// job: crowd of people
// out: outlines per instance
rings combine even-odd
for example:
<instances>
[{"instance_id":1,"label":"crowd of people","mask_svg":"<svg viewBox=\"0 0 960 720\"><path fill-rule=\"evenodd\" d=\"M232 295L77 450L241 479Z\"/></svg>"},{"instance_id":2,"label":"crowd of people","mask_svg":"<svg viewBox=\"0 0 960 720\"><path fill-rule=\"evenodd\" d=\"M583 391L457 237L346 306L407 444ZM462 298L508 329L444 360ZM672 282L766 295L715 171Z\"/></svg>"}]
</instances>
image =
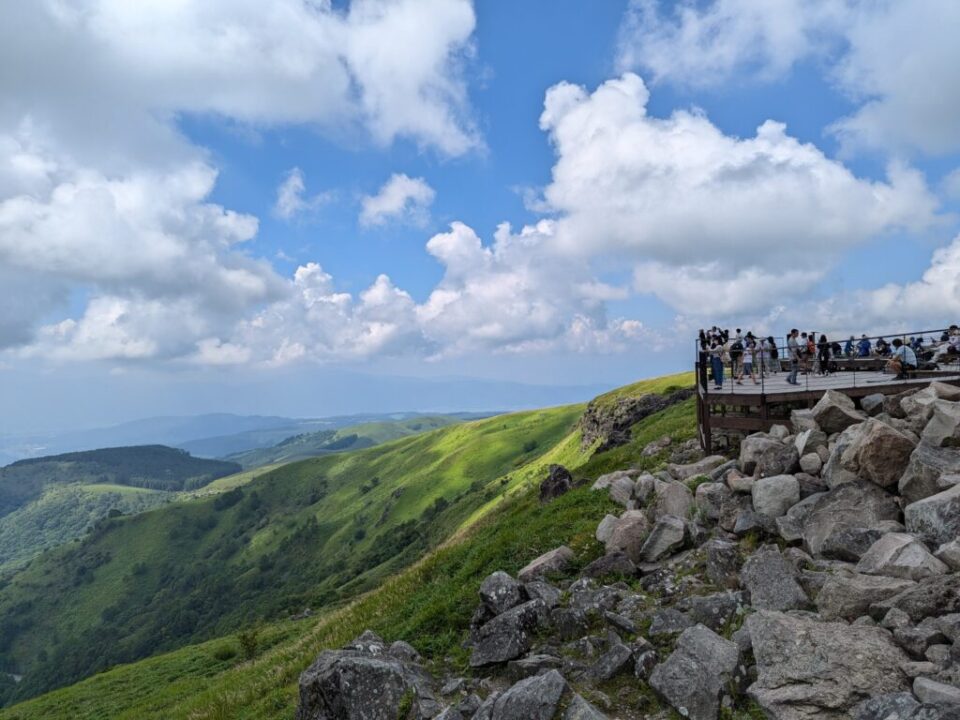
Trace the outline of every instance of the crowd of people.
<instances>
[{"instance_id":1,"label":"crowd of people","mask_svg":"<svg viewBox=\"0 0 960 720\"><path fill-rule=\"evenodd\" d=\"M899 380L922 367L934 368L939 361L960 361L960 327L953 325L937 337L932 337L926 342L922 336L896 337L889 342L881 336L873 341L864 334L858 341L852 334L844 343L829 340L825 333L807 332L791 329L784 343L778 344L773 336L759 337L748 331L744 334L738 327L734 334L715 326L708 331L700 329L698 341L700 350L708 358L711 377L716 389L722 389L727 367L733 382L741 385L746 378L758 385L763 377L781 372L783 362L788 363L786 383L800 385L797 375L801 372L827 376L840 370L842 360L885 359L884 372L894 373Z\"/></svg>"}]
</instances>

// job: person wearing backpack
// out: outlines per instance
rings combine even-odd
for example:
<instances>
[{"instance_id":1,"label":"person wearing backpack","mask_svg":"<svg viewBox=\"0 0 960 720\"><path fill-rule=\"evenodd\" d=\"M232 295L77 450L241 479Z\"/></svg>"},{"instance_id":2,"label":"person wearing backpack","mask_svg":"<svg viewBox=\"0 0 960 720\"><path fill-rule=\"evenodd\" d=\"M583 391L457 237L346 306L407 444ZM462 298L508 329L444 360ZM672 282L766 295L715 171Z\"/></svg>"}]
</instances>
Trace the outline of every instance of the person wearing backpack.
<instances>
[{"instance_id":1,"label":"person wearing backpack","mask_svg":"<svg viewBox=\"0 0 960 720\"><path fill-rule=\"evenodd\" d=\"M736 378L736 384L743 385L742 381L744 374L749 375L755 385L759 383L755 376L753 371L754 361L756 356L757 344L755 339L751 332L748 332L743 343L743 350L742 361L739 372Z\"/></svg>"},{"instance_id":2,"label":"person wearing backpack","mask_svg":"<svg viewBox=\"0 0 960 720\"><path fill-rule=\"evenodd\" d=\"M744 354L744 344L740 329L737 328L735 336L729 344L728 352L730 359L731 377L737 378L740 361Z\"/></svg>"}]
</instances>

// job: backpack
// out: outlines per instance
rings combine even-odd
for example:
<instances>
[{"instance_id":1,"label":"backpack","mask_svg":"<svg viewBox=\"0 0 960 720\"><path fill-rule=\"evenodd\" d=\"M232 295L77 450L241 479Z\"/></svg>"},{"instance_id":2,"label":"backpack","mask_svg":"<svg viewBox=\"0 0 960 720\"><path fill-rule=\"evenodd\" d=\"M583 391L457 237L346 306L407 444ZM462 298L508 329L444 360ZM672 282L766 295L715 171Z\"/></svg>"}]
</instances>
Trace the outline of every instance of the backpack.
<instances>
[{"instance_id":1,"label":"backpack","mask_svg":"<svg viewBox=\"0 0 960 720\"><path fill-rule=\"evenodd\" d=\"M770 358L774 359L778 359L778 350L776 345L771 345L770 348L769 352Z\"/></svg>"},{"instance_id":2,"label":"backpack","mask_svg":"<svg viewBox=\"0 0 960 720\"><path fill-rule=\"evenodd\" d=\"M731 345L730 349L730 353L731 357L740 357L743 353L744 347L742 341L736 339Z\"/></svg>"}]
</instances>

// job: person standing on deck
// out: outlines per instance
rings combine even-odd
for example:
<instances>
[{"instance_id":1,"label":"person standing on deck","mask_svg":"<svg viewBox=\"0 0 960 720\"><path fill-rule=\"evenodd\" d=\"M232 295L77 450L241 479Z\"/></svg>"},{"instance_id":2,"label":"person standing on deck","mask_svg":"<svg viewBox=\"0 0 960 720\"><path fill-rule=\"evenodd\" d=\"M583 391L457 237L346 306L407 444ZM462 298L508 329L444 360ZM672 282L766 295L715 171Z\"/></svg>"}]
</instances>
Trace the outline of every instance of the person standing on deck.
<instances>
[{"instance_id":1,"label":"person standing on deck","mask_svg":"<svg viewBox=\"0 0 960 720\"><path fill-rule=\"evenodd\" d=\"M797 378L800 360L800 346L798 341L799 331L795 327L789 334L787 342L787 347L790 363L790 372L787 378L787 382L794 385L799 385Z\"/></svg>"},{"instance_id":2,"label":"person standing on deck","mask_svg":"<svg viewBox=\"0 0 960 720\"><path fill-rule=\"evenodd\" d=\"M749 375L755 385L759 383L754 374L753 368L756 357L757 347L756 339L751 332L748 332L743 343L744 350L739 372L736 377L736 383L742 385L742 379L745 374Z\"/></svg>"},{"instance_id":3,"label":"person standing on deck","mask_svg":"<svg viewBox=\"0 0 960 720\"><path fill-rule=\"evenodd\" d=\"M715 390L721 390L724 382L724 371L723 360L724 348L719 338L714 338L711 344L709 353Z\"/></svg>"}]
</instances>

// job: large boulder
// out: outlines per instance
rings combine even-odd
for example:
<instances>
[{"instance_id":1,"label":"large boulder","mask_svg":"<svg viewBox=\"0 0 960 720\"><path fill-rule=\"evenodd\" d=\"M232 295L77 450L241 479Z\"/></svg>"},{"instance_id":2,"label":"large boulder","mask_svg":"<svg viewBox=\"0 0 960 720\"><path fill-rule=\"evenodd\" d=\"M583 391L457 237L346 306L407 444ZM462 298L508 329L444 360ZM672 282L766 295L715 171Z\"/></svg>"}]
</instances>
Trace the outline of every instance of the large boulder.
<instances>
[{"instance_id":1,"label":"large boulder","mask_svg":"<svg viewBox=\"0 0 960 720\"><path fill-rule=\"evenodd\" d=\"M931 554L924 544L911 535L904 533L888 533L876 541L859 560L856 568L858 572L875 575L881 575L912 580L918 580L948 572L949 568Z\"/></svg>"},{"instance_id":2,"label":"large boulder","mask_svg":"<svg viewBox=\"0 0 960 720\"><path fill-rule=\"evenodd\" d=\"M606 543L606 549L608 553L621 552L633 562L636 563L641 561L641 551L644 543L650 531L650 524L643 512L634 510L623 513L614 525L609 538Z\"/></svg>"},{"instance_id":3,"label":"large boulder","mask_svg":"<svg viewBox=\"0 0 960 720\"><path fill-rule=\"evenodd\" d=\"M882 487L888 487L896 484L902 475L914 450L915 444L907 435L871 417L861 425L860 431L841 456L841 465L864 479L869 480Z\"/></svg>"},{"instance_id":4,"label":"large boulder","mask_svg":"<svg viewBox=\"0 0 960 720\"><path fill-rule=\"evenodd\" d=\"M741 471L748 475L752 475L763 452L770 448L784 447L782 442L764 433L755 433L744 438L741 443L740 448L739 462Z\"/></svg>"},{"instance_id":5,"label":"large boulder","mask_svg":"<svg viewBox=\"0 0 960 720\"><path fill-rule=\"evenodd\" d=\"M752 489L753 506L755 511L770 518L776 518L782 516L794 505L800 501L800 490L799 483L793 475L775 475L777 476L759 478L755 482Z\"/></svg>"},{"instance_id":6,"label":"large boulder","mask_svg":"<svg viewBox=\"0 0 960 720\"><path fill-rule=\"evenodd\" d=\"M781 720L838 720L849 717L849 710L862 701L877 695L908 690L909 684L899 665L910 660L890 637L890 633L882 628L854 625L838 622L820 622L814 619L769 611L761 611L748 617L746 623L757 664L757 679L747 691L770 718Z\"/></svg>"},{"instance_id":7,"label":"large boulder","mask_svg":"<svg viewBox=\"0 0 960 720\"><path fill-rule=\"evenodd\" d=\"M898 519L900 510L895 498L891 495L872 483L863 482L842 485L822 494L813 505L803 522L803 539L807 552L816 557L820 555L825 541L830 534L844 527L871 527L883 521Z\"/></svg>"},{"instance_id":8,"label":"large boulder","mask_svg":"<svg viewBox=\"0 0 960 720\"><path fill-rule=\"evenodd\" d=\"M960 539L955 539L947 543L942 544L935 552L935 557L942 561L954 571L960 571Z\"/></svg>"},{"instance_id":9,"label":"large boulder","mask_svg":"<svg viewBox=\"0 0 960 720\"><path fill-rule=\"evenodd\" d=\"M815 419L811 410L807 409L793 409L790 414L790 423L795 433L800 433L806 430L813 429L818 430L820 429Z\"/></svg>"},{"instance_id":10,"label":"large boulder","mask_svg":"<svg viewBox=\"0 0 960 720\"><path fill-rule=\"evenodd\" d=\"M595 537L598 542L605 544L610 538L619 519L617 516L608 513L599 524L595 533Z\"/></svg>"},{"instance_id":11,"label":"large boulder","mask_svg":"<svg viewBox=\"0 0 960 720\"><path fill-rule=\"evenodd\" d=\"M906 528L935 547L960 537L960 485L955 485L948 489L907 505L904 511Z\"/></svg>"},{"instance_id":12,"label":"large boulder","mask_svg":"<svg viewBox=\"0 0 960 720\"><path fill-rule=\"evenodd\" d=\"M828 575L816 598L816 604L821 616L827 619L845 618L851 620L868 613L873 605L895 596L904 591L915 587L916 583L909 580L849 572L840 572Z\"/></svg>"},{"instance_id":13,"label":"large boulder","mask_svg":"<svg viewBox=\"0 0 960 720\"><path fill-rule=\"evenodd\" d=\"M721 700L735 674L739 658L738 645L721 637L702 624L684 630L678 639L676 648L666 661L655 667L649 679L650 686L684 717L694 720L716 720Z\"/></svg>"},{"instance_id":14,"label":"large boulder","mask_svg":"<svg viewBox=\"0 0 960 720\"><path fill-rule=\"evenodd\" d=\"M844 394L833 390L827 390L812 409L813 418L821 429L828 434L839 432L852 425L863 421L866 416L856 410L853 400Z\"/></svg>"},{"instance_id":15,"label":"large boulder","mask_svg":"<svg viewBox=\"0 0 960 720\"><path fill-rule=\"evenodd\" d=\"M933 411L930 419L925 426L921 436L923 442L936 447L955 447L960 446L960 403L939 400L932 403Z\"/></svg>"},{"instance_id":16,"label":"large boulder","mask_svg":"<svg viewBox=\"0 0 960 720\"><path fill-rule=\"evenodd\" d=\"M809 606L809 599L797 581L795 569L785 561L776 545L765 545L756 550L745 563L741 572L741 585L750 595L750 603L754 609L783 610L801 609Z\"/></svg>"},{"instance_id":17,"label":"large boulder","mask_svg":"<svg viewBox=\"0 0 960 720\"><path fill-rule=\"evenodd\" d=\"M657 520L642 548L641 553L643 560L653 562L671 554L683 546L686 536L686 524L682 519L671 515L662 515Z\"/></svg>"},{"instance_id":18,"label":"large boulder","mask_svg":"<svg viewBox=\"0 0 960 720\"><path fill-rule=\"evenodd\" d=\"M779 443L778 445L767 447L761 454L756 464L755 475L762 477L772 476L793 473L799 470L799 455L795 446Z\"/></svg>"},{"instance_id":19,"label":"large boulder","mask_svg":"<svg viewBox=\"0 0 960 720\"><path fill-rule=\"evenodd\" d=\"M934 403L939 399L935 389L928 386L918 391L905 396L901 398L900 403L901 408L908 418L916 418L925 423L932 416Z\"/></svg>"},{"instance_id":20,"label":"large boulder","mask_svg":"<svg viewBox=\"0 0 960 720\"><path fill-rule=\"evenodd\" d=\"M534 632L546 616L547 608L542 600L536 599L513 608L491 619L476 630L472 639L473 649L470 660L470 666L477 667L513 660L529 650Z\"/></svg>"},{"instance_id":21,"label":"large boulder","mask_svg":"<svg viewBox=\"0 0 960 720\"><path fill-rule=\"evenodd\" d=\"M574 552L568 546L560 546L536 558L518 572L518 578L521 582L528 583L549 573L563 572L570 566L574 559Z\"/></svg>"},{"instance_id":22,"label":"large boulder","mask_svg":"<svg viewBox=\"0 0 960 720\"><path fill-rule=\"evenodd\" d=\"M718 538L711 538L704 546L706 557L706 574L712 583L720 587L737 588L740 583L740 556L737 544Z\"/></svg>"},{"instance_id":23,"label":"large boulder","mask_svg":"<svg viewBox=\"0 0 960 720\"><path fill-rule=\"evenodd\" d=\"M794 443L799 456L813 452L817 452L818 448L828 446L827 434L820 429L810 428L797 434Z\"/></svg>"},{"instance_id":24,"label":"large boulder","mask_svg":"<svg viewBox=\"0 0 960 720\"><path fill-rule=\"evenodd\" d=\"M718 521L723 503L731 496L731 491L725 483L719 482L707 482L697 486L695 494L695 505L704 518Z\"/></svg>"},{"instance_id":25,"label":"large boulder","mask_svg":"<svg viewBox=\"0 0 960 720\"><path fill-rule=\"evenodd\" d=\"M341 651L323 651L301 675L299 681L299 702L295 720L396 720L398 707L405 699L417 717L428 718L440 714L441 708L435 697L430 676L405 653L395 651L369 630Z\"/></svg>"},{"instance_id":26,"label":"large boulder","mask_svg":"<svg viewBox=\"0 0 960 720\"><path fill-rule=\"evenodd\" d=\"M522 603L526 600L525 592L521 584L504 571L496 571L484 579L481 583L479 591L481 602L490 610L493 615L498 615Z\"/></svg>"},{"instance_id":27,"label":"large boulder","mask_svg":"<svg viewBox=\"0 0 960 720\"><path fill-rule=\"evenodd\" d=\"M881 393L874 393L861 398L860 403L860 407L867 415L872 417L884 411L884 406L885 396Z\"/></svg>"},{"instance_id":28,"label":"large boulder","mask_svg":"<svg viewBox=\"0 0 960 720\"><path fill-rule=\"evenodd\" d=\"M852 720L912 720L915 711L920 705L910 692L900 692L881 695L862 702L851 711Z\"/></svg>"},{"instance_id":29,"label":"large boulder","mask_svg":"<svg viewBox=\"0 0 960 720\"><path fill-rule=\"evenodd\" d=\"M687 464L668 464L667 469L671 476L681 481L701 475L709 475L712 470L728 461L727 458L720 455L713 455L702 459L696 462Z\"/></svg>"},{"instance_id":30,"label":"large boulder","mask_svg":"<svg viewBox=\"0 0 960 720\"><path fill-rule=\"evenodd\" d=\"M912 503L938 493L941 489L939 481L942 476L960 473L960 448L946 447L939 448L921 442L912 453L908 464L898 484L899 492L907 503Z\"/></svg>"},{"instance_id":31,"label":"large boulder","mask_svg":"<svg viewBox=\"0 0 960 720\"><path fill-rule=\"evenodd\" d=\"M918 623L928 617L937 617L948 614L960 612L960 575L953 573L945 575L931 577L914 584L899 593L872 605L870 612L875 617L882 617L892 608L896 608L906 613L914 623Z\"/></svg>"},{"instance_id":32,"label":"large boulder","mask_svg":"<svg viewBox=\"0 0 960 720\"><path fill-rule=\"evenodd\" d=\"M683 482L661 482L656 485L655 492L655 497L652 507L652 514L654 518L664 515L671 515L682 518L688 518L693 505L693 495L691 491Z\"/></svg>"},{"instance_id":33,"label":"large boulder","mask_svg":"<svg viewBox=\"0 0 960 720\"><path fill-rule=\"evenodd\" d=\"M559 672L554 668L543 674L519 681L501 694L491 695L476 712L473 720L554 720L564 696L570 692L569 686ZM394 715L390 720L396 720Z\"/></svg>"},{"instance_id":34,"label":"large boulder","mask_svg":"<svg viewBox=\"0 0 960 720\"><path fill-rule=\"evenodd\" d=\"M548 476L541 482L539 490L540 502L547 502L568 492L573 486L573 479L569 471L563 466L554 464L549 467Z\"/></svg>"}]
</instances>

